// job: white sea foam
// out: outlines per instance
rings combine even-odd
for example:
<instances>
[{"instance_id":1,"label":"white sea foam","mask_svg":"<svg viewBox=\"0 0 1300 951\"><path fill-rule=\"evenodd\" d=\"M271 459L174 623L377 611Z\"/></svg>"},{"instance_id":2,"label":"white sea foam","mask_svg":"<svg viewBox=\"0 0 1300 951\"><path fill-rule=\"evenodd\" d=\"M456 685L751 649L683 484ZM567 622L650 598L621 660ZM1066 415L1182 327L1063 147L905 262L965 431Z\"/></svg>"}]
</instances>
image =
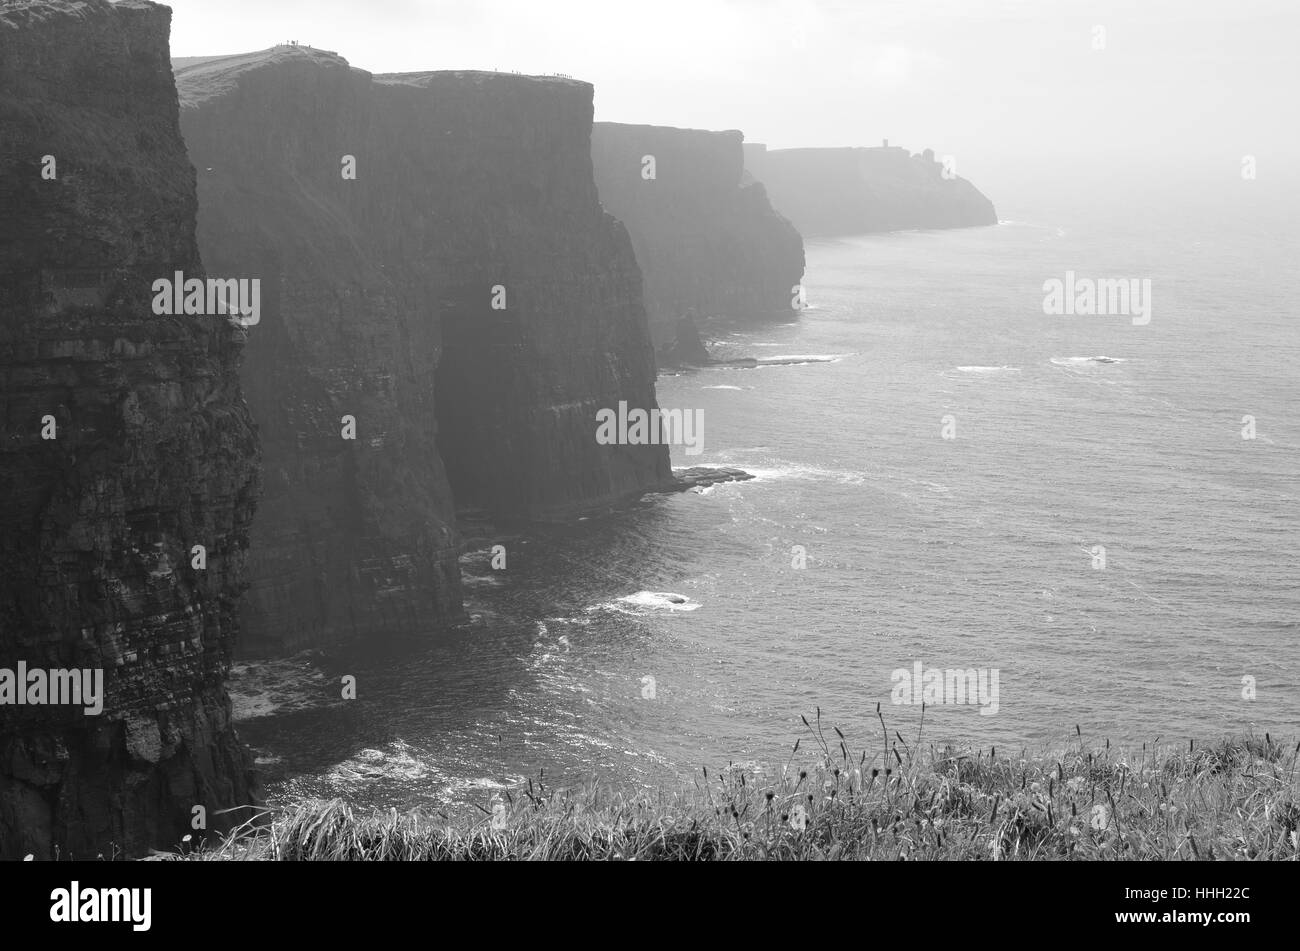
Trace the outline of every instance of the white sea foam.
<instances>
[{"instance_id":1,"label":"white sea foam","mask_svg":"<svg viewBox=\"0 0 1300 951\"><path fill-rule=\"evenodd\" d=\"M526 780L521 776L514 776L501 780L484 777L453 780L451 784L452 788L464 791L473 790L502 790L511 789L525 784Z\"/></svg>"},{"instance_id":2,"label":"white sea foam","mask_svg":"<svg viewBox=\"0 0 1300 951\"><path fill-rule=\"evenodd\" d=\"M857 471L798 465L791 465L774 468L753 467L747 465L744 470L755 477L753 481L798 480L805 481L830 482L845 485L859 485L865 482L865 474Z\"/></svg>"},{"instance_id":3,"label":"white sea foam","mask_svg":"<svg viewBox=\"0 0 1300 951\"><path fill-rule=\"evenodd\" d=\"M702 604L686 596L671 592L656 592L643 590L607 603L588 608L587 611L610 610L621 613L638 615L656 611L684 612L697 610Z\"/></svg>"},{"instance_id":4,"label":"white sea foam","mask_svg":"<svg viewBox=\"0 0 1300 951\"><path fill-rule=\"evenodd\" d=\"M394 781L406 784L416 782L427 785L431 781L443 778L436 768L415 755L417 751L401 739L392 742L383 749L363 749L350 758L332 768L328 774L329 781L336 786L348 789L359 787L363 788L380 781Z\"/></svg>"},{"instance_id":5,"label":"white sea foam","mask_svg":"<svg viewBox=\"0 0 1300 951\"><path fill-rule=\"evenodd\" d=\"M1123 358L1115 358L1102 355L1097 356L1053 357L1050 361L1053 365L1077 367L1092 365L1107 365L1128 362Z\"/></svg>"},{"instance_id":6,"label":"white sea foam","mask_svg":"<svg viewBox=\"0 0 1300 951\"><path fill-rule=\"evenodd\" d=\"M759 359L759 365L772 365L780 363L786 364L803 363L828 363L835 362L850 354L795 354L793 355L777 355Z\"/></svg>"}]
</instances>

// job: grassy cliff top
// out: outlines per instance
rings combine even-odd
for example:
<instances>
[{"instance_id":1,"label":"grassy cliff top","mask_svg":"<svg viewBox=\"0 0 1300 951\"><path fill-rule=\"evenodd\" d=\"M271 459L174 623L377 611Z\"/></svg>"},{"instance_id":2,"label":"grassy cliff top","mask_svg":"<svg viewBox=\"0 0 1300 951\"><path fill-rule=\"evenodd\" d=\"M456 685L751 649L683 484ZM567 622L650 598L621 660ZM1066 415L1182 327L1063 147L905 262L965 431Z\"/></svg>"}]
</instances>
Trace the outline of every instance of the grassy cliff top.
<instances>
[{"instance_id":1,"label":"grassy cliff top","mask_svg":"<svg viewBox=\"0 0 1300 951\"><path fill-rule=\"evenodd\" d=\"M876 752L862 751L818 720L795 745L787 765L774 776L732 768L698 773L694 786L674 793L617 790L597 785L577 790L553 790L540 779L499 799L437 813L357 813L342 801L307 801L248 826L222 844L184 856L191 859L302 860L1060 860L1295 859L1300 856L1295 747L1252 737L1205 747L1154 748L1125 752L1083 742L1055 753L1025 756L997 750L966 752L920 746L882 728L885 746L875 739Z\"/></svg>"},{"instance_id":2,"label":"grassy cliff top","mask_svg":"<svg viewBox=\"0 0 1300 951\"><path fill-rule=\"evenodd\" d=\"M196 105L208 99L224 95L234 87L242 75L257 70L291 64L311 64L336 67L351 68L345 58L335 53L303 46L280 45L265 50L211 57L173 57L172 62L178 92L182 106Z\"/></svg>"}]
</instances>

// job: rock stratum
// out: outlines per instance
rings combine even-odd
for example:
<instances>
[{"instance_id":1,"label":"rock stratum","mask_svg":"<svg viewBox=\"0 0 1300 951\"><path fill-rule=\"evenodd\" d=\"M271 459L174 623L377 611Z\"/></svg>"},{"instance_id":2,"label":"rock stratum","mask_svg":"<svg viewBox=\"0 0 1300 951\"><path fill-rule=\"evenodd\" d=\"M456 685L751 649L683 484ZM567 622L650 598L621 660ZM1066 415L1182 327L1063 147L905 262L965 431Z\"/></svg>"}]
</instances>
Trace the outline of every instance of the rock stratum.
<instances>
[{"instance_id":1,"label":"rock stratum","mask_svg":"<svg viewBox=\"0 0 1300 951\"><path fill-rule=\"evenodd\" d=\"M802 238L788 220L773 210L763 185L744 182L743 134L737 131L720 132L599 122L592 132L592 153L599 194L604 207L627 225L644 280L645 304L656 343L665 350L674 344L679 319L689 316L702 323L712 316L743 320L787 319L796 313L792 306L805 266Z\"/></svg>"},{"instance_id":2,"label":"rock stratum","mask_svg":"<svg viewBox=\"0 0 1300 951\"><path fill-rule=\"evenodd\" d=\"M913 155L901 147L767 149L763 144L751 143L744 146L747 176L766 185L772 204L806 237L844 235L899 230L956 228L997 224L994 205L970 182L954 175L944 177L944 167L929 150Z\"/></svg>"},{"instance_id":3,"label":"rock stratum","mask_svg":"<svg viewBox=\"0 0 1300 951\"><path fill-rule=\"evenodd\" d=\"M0 9L0 410L0 669L103 669L103 713L89 716L81 706L0 706L0 859L112 856L114 848L133 854L178 843L202 805L208 830L223 829L248 817L219 811L251 802L249 764L235 737L224 681L237 631L237 606L257 488L257 440L239 385L240 334L224 317L156 316L151 309L153 279L203 275L195 238L195 181L179 130L177 97L168 56L170 9L149 2L10 2ZM206 568L193 568L194 545L206 548Z\"/></svg>"},{"instance_id":4,"label":"rock stratum","mask_svg":"<svg viewBox=\"0 0 1300 951\"><path fill-rule=\"evenodd\" d=\"M251 589L242 618L250 654L392 633L417 632L461 617L455 508L484 510L496 517L555 518L601 507L673 482L665 446L597 445L596 410L620 404L654 407L654 357L641 300L641 278L626 228L601 209L590 162L593 87L569 79L475 72L370 75L335 55L298 46L204 60L177 71L184 135L199 178L199 246L211 270L263 280L262 320L249 330L242 381L264 445L265 492L252 528ZM340 438L345 414L356 418L356 440Z\"/></svg>"}]
</instances>

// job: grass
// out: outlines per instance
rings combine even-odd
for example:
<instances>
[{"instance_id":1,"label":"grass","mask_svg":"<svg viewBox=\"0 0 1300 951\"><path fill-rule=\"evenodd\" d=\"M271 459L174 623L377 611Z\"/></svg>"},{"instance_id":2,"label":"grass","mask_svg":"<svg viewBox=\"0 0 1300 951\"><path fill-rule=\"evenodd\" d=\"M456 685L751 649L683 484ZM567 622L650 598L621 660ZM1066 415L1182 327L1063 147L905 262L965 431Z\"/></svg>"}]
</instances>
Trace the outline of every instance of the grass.
<instances>
[{"instance_id":1,"label":"grass","mask_svg":"<svg viewBox=\"0 0 1300 951\"><path fill-rule=\"evenodd\" d=\"M858 750L837 728L824 729L819 711L780 772L769 776L729 767L720 773L702 770L693 787L672 794L616 793L597 787L569 792L548 787L541 778L491 804L423 815L392 812L359 815L342 800L303 802L247 825L216 845L206 844L184 857L199 860L865 860L1059 860L1298 859L1297 752L1266 737L1225 741L1211 747L1143 747L1138 755L1086 745L1076 726L1076 744L1057 754L1009 757L995 749L971 753L923 746L889 730L877 707L881 728L871 750Z\"/></svg>"}]
</instances>

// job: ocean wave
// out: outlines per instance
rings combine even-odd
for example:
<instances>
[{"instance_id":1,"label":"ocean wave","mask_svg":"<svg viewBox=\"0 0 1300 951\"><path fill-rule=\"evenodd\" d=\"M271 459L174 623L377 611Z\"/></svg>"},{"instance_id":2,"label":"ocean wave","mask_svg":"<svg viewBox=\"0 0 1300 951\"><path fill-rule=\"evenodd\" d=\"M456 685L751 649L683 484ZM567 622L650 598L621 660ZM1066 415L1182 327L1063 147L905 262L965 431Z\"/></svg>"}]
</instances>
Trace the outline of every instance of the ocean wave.
<instances>
[{"instance_id":1,"label":"ocean wave","mask_svg":"<svg viewBox=\"0 0 1300 951\"><path fill-rule=\"evenodd\" d=\"M1008 366L991 366L970 365L956 367L957 370L964 373L979 374L987 374L1016 373L1021 372L1020 368Z\"/></svg>"},{"instance_id":2,"label":"ocean wave","mask_svg":"<svg viewBox=\"0 0 1300 951\"><path fill-rule=\"evenodd\" d=\"M857 471L797 465L791 465L774 468L753 467L747 465L744 470L754 476L754 481L789 480L800 480L830 482L845 485L859 485L865 483L865 474Z\"/></svg>"},{"instance_id":3,"label":"ocean wave","mask_svg":"<svg viewBox=\"0 0 1300 951\"><path fill-rule=\"evenodd\" d=\"M656 611L684 612L697 610L702 604L684 595L671 592L656 592L643 590L610 602L588 608L587 611L610 610L625 614L640 615Z\"/></svg>"},{"instance_id":4,"label":"ocean wave","mask_svg":"<svg viewBox=\"0 0 1300 951\"><path fill-rule=\"evenodd\" d=\"M774 365L790 365L802 363L829 363L836 362L849 354L796 354L794 355L776 355L759 359L757 363L761 366Z\"/></svg>"},{"instance_id":5,"label":"ocean wave","mask_svg":"<svg viewBox=\"0 0 1300 951\"><path fill-rule=\"evenodd\" d=\"M702 389L709 390L726 390L743 391L744 387L729 385L711 385L702 387Z\"/></svg>"},{"instance_id":6,"label":"ocean wave","mask_svg":"<svg viewBox=\"0 0 1300 951\"><path fill-rule=\"evenodd\" d=\"M430 780L443 780L443 776L435 767L417 757L415 749L402 740L396 740L383 749L368 748L361 750L347 760L334 766L327 775L328 781L337 788L349 789L368 786L376 782L389 781L428 784Z\"/></svg>"},{"instance_id":7,"label":"ocean wave","mask_svg":"<svg viewBox=\"0 0 1300 951\"><path fill-rule=\"evenodd\" d=\"M509 790L523 785L527 782L523 776L509 776L502 780L485 777L459 779L451 781L450 788L459 792L466 792L480 790Z\"/></svg>"},{"instance_id":8,"label":"ocean wave","mask_svg":"<svg viewBox=\"0 0 1300 951\"><path fill-rule=\"evenodd\" d=\"M1078 366L1115 364L1127 362L1126 358L1115 358L1102 355L1097 356L1053 357L1050 361L1053 365L1062 366Z\"/></svg>"}]
</instances>

